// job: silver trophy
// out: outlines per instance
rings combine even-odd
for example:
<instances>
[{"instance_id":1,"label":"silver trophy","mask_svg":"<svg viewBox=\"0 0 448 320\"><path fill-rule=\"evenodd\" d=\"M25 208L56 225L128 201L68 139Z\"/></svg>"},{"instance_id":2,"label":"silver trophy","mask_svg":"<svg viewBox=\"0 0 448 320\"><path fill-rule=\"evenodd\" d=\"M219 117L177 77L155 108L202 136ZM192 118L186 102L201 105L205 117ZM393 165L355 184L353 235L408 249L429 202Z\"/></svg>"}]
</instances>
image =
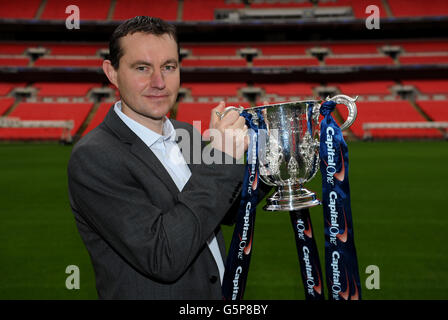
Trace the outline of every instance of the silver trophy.
<instances>
[{"instance_id":1,"label":"silver trophy","mask_svg":"<svg viewBox=\"0 0 448 320\"><path fill-rule=\"evenodd\" d=\"M319 120L321 101L317 100L306 100L260 106L252 108L234 107L227 107L223 113L217 113L221 118L230 110L244 111L252 114L252 121L258 121L257 108L262 112L266 126L266 130L259 130L258 145L259 171L260 178L264 183L277 187L275 193L267 199L267 205L263 208L268 211L291 211L321 205L314 192L305 189L303 185L314 177L318 170L319 164L319 148L320 124ZM358 97L354 98L344 95L338 95L325 100L332 100L338 104L345 104L349 111L347 119L341 126L341 130L349 128L356 119L357 111L355 102Z\"/></svg>"}]
</instances>

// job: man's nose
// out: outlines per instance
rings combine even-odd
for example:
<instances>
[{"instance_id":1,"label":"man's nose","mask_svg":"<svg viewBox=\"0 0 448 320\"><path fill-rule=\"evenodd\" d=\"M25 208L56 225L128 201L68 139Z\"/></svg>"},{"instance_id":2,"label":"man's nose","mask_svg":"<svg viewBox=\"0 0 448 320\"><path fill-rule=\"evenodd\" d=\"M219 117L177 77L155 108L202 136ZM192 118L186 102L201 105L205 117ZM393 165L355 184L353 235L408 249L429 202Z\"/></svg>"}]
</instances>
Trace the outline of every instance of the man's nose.
<instances>
[{"instance_id":1,"label":"man's nose","mask_svg":"<svg viewBox=\"0 0 448 320\"><path fill-rule=\"evenodd\" d=\"M164 77L161 71L159 70L157 70L153 72L151 76L151 86L152 88L163 89L165 88L165 84Z\"/></svg>"}]
</instances>

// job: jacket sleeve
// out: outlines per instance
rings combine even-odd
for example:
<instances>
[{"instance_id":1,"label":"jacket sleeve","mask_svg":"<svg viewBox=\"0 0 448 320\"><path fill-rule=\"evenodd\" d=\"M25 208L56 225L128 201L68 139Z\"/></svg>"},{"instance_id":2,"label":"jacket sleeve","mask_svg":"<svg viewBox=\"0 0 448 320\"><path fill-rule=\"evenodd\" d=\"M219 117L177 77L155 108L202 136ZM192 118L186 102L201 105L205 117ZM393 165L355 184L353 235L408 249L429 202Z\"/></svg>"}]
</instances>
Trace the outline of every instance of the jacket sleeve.
<instances>
[{"instance_id":1,"label":"jacket sleeve","mask_svg":"<svg viewBox=\"0 0 448 320\"><path fill-rule=\"evenodd\" d=\"M71 204L74 211L80 214L93 230L97 233L120 255L131 265L145 275L164 282L173 282L182 275L206 243L207 239L220 223L240 192L244 168L240 166L224 165L195 165L194 173L175 200L175 205L168 211L164 212L152 203L143 189L133 177L125 165L101 150L100 146L83 145L73 151L68 167L68 180Z\"/></svg>"}]
</instances>

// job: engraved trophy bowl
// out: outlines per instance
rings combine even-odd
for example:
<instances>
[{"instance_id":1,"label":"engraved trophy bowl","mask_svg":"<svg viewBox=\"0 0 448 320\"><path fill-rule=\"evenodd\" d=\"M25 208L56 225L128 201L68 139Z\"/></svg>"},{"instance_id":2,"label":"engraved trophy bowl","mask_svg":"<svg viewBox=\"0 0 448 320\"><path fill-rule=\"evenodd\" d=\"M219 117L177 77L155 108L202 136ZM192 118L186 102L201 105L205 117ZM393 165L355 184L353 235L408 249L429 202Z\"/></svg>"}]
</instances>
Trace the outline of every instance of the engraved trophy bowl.
<instances>
[{"instance_id":1,"label":"engraved trophy bowl","mask_svg":"<svg viewBox=\"0 0 448 320\"><path fill-rule=\"evenodd\" d=\"M303 187L305 183L311 180L317 172L319 165L319 145L320 125L319 120L321 100L306 100L260 106L245 109L241 107L227 107L224 112L218 114L221 118L230 110L244 111L252 114L252 121L258 121L257 109L261 110L266 126L266 130L259 130L258 144L259 176L264 183L277 187L273 195L267 198L267 204L263 209L269 211L292 211L312 207L321 204L315 193ZM331 100L337 103L346 105L349 111L347 119L341 126L341 130L348 128L356 120L357 110L355 102L358 97L354 98L344 95L338 95L325 100Z\"/></svg>"}]
</instances>

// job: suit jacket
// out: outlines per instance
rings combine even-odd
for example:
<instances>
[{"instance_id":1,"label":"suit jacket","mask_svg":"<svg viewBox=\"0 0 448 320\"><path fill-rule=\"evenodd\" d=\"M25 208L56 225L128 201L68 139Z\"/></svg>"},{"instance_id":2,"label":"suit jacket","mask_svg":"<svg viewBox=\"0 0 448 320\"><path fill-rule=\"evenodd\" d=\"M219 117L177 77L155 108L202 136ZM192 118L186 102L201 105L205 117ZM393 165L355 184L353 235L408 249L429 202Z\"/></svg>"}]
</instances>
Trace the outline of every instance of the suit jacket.
<instances>
[{"instance_id":1,"label":"suit jacket","mask_svg":"<svg viewBox=\"0 0 448 320\"><path fill-rule=\"evenodd\" d=\"M226 255L220 224L229 212L236 213L244 172L244 165L189 164L192 175L181 193L164 167L150 149L119 118L112 107L102 123L77 143L73 149L68 168L68 178L70 201L79 232L89 252L95 272L98 295L100 299L222 299L218 268L205 241L215 232L222 255ZM193 127L188 124L171 120L176 129L182 128L193 134Z\"/></svg>"}]
</instances>

